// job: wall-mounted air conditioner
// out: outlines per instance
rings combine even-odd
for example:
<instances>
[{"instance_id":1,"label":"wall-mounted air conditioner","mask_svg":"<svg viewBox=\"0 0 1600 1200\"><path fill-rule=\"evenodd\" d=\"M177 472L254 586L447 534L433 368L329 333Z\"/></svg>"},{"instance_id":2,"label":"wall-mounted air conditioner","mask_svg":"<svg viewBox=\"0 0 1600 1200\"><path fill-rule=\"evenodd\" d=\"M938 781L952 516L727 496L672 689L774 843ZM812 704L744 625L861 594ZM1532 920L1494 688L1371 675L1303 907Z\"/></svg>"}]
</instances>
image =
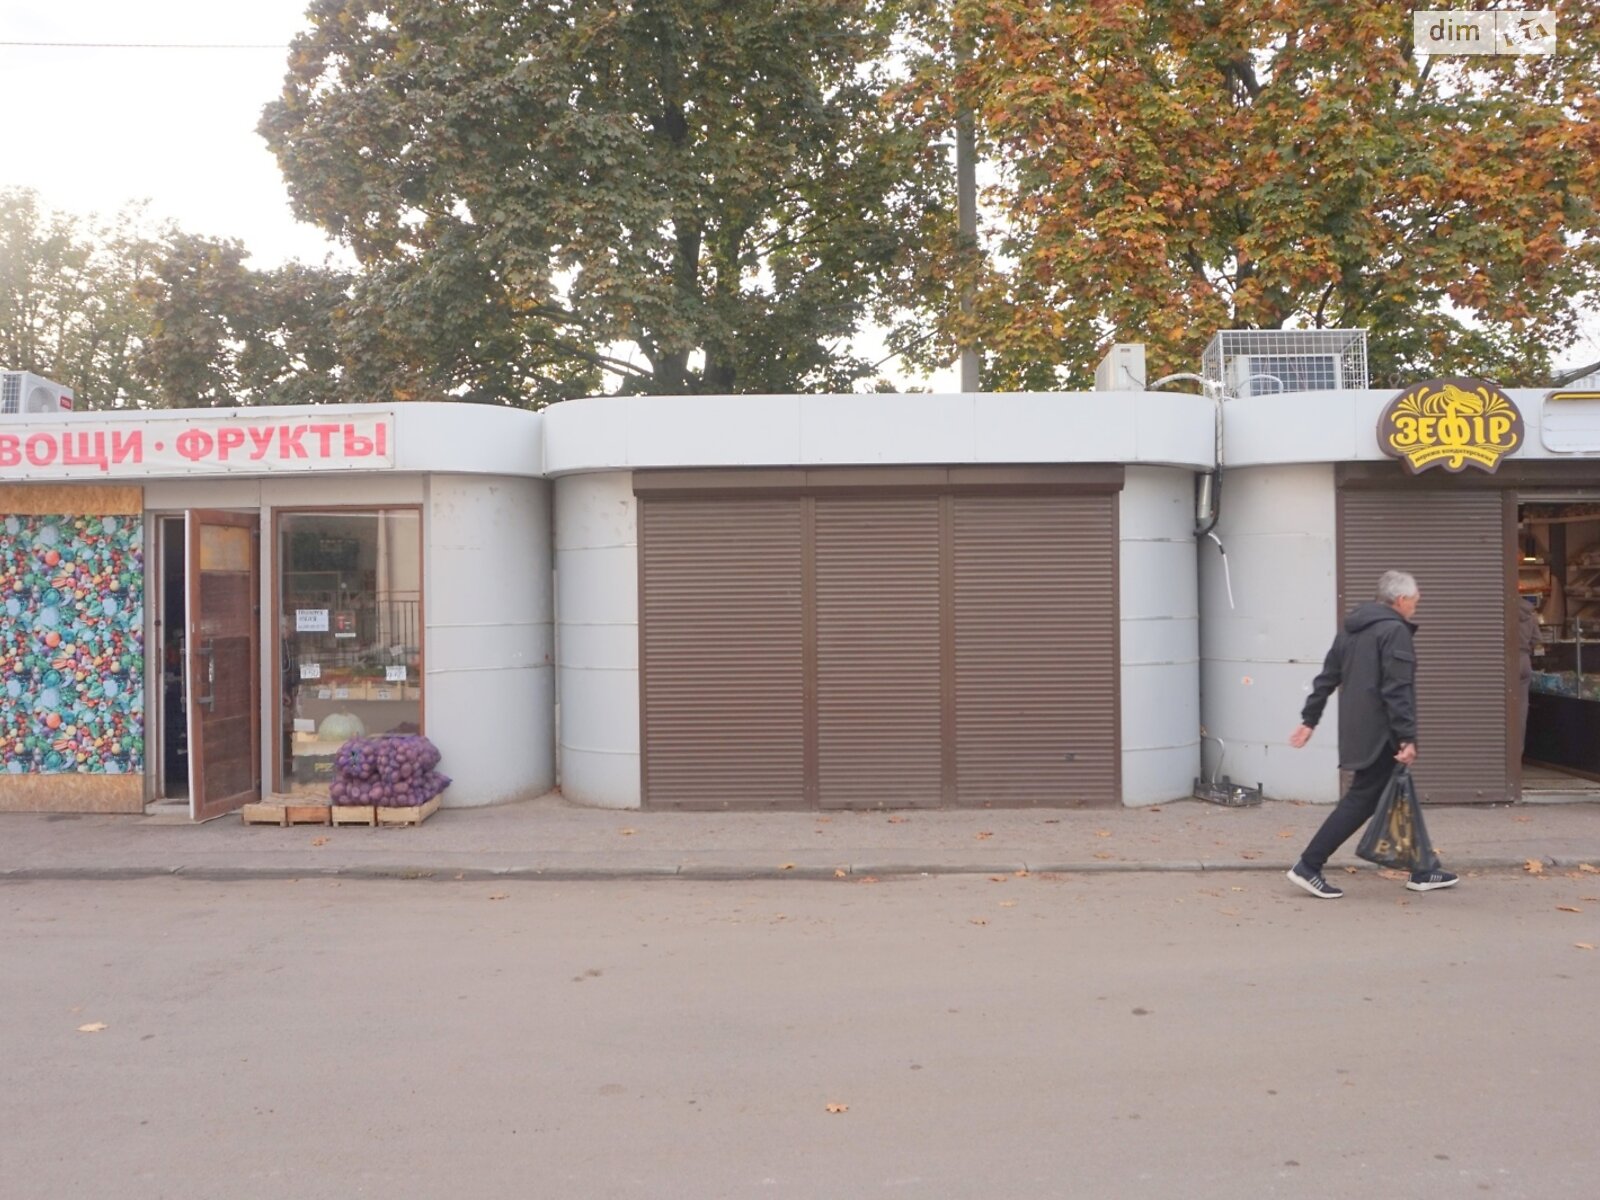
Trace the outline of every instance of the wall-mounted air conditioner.
<instances>
[{"instance_id":1,"label":"wall-mounted air conditioner","mask_svg":"<svg viewBox=\"0 0 1600 1200\"><path fill-rule=\"evenodd\" d=\"M1343 376L1340 353L1320 353L1239 354L1229 360L1226 381L1228 395L1239 398L1301 392L1337 390L1349 386Z\"/></svg>"},{"instance_id":2,"label":"wall-mounted air conditioner","mask_svg":"<svg viewBox=\"0 0 1600 1200\"><path fill-rule=\"evenodd\" d=\"M74 393L72 389L32 373L21 371L0 371L0 415L15 416L53 414L72 410L74 406Z\"/></svg>"}]
</instances>

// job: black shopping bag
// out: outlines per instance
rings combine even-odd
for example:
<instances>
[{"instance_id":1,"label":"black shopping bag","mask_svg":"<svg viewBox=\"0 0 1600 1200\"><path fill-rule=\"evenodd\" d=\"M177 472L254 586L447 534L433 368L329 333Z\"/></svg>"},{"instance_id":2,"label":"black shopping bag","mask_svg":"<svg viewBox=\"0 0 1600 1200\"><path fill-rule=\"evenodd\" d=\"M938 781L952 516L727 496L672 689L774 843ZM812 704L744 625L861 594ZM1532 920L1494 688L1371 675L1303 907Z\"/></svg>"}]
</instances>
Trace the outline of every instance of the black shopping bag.
<instances>
[{"instance_id":1,"label":"black shopping bag","mask_svg":"<svg viewBox=\"0 0 1600 1200\"><path fill-rule=\"evenodd\" d=\"M1381 866L1403 869L1414 872L1432 871L1438 868L1439 862L1426 829L1414 782L1406 765L1396 767L1379 800L1378 806L1357 848L1358 856Z\"/></svg>"}]
</instances>

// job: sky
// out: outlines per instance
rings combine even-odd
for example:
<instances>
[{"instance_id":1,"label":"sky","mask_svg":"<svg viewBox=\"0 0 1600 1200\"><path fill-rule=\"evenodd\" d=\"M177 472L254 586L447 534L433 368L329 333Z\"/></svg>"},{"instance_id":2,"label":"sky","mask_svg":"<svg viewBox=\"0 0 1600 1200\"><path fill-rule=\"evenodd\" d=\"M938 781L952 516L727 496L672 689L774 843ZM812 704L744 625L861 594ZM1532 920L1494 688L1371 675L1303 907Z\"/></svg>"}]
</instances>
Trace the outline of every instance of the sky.
<instances>
[{"instance_id":1,"label":"sky","mask_svg":"<svg viewBox=\"0 0 1600 1200\"><path fill-rule=\"evenodd\" d=\"M0 0L0 42L194 43L268 47L257 49L144 49L0 45L0 65L9 93L0 122L0 186L33 187L47 209L109 217L134 201L146 201L152 221L173 220L188 232L240 239L251 253L251 265L264 269L292 259L349 261L316 227L295 221L275 160L255 130L263 106L280 92L288 43L304 25L305 0L158 0L140 5L123 0ZM1558 358L1560 366L1600 361L1600 320L1590 320L1579 343ZM927 380L896 377L898 382L949 391L957 385L954 368ZM875 359L877 339L867 337L860 349Z\"/></svg>"}]
</instances>

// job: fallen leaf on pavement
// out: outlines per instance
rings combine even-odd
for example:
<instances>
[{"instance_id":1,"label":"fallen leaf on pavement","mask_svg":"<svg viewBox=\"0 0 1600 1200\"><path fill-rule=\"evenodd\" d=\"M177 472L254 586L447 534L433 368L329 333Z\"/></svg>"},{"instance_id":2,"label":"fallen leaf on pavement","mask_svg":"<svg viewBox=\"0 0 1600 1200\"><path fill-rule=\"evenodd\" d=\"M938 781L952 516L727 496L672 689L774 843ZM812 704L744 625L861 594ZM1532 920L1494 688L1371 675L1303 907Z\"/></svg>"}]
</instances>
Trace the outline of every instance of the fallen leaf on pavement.
<instances>
[{"instance_id":1,"label":"fallen leaf on pavement","mask_svg":"<svg viewBox=\"0 0 1600 1200\"><path fill-rule=\"evenodd\" d=\"M81 1033L96 1033L105 1030L108 1026L102 1022L95 1022L79 1026L77 1031Z\"/></svg>"},{"instance_id":2,"label":"fallen leaf on pavement","mask_svg":"<svg viewBox=\"0 0 1600 1200\"><path fill-rule=\"evenodd\" d=\"M1243 892L1246 890L1244 887L1236 886L1231 886L1230 890L1234 892Z\"/></svg>"},{"instance_id":3,"label":"fallen leaf on pavement","mask_svg":"<svg viewBox=\"0 0 1600 1200\"><path fill-rule=\"evenodd\" d=\"M1260 857L1260 852L1252 851L1240 851L1240 857L1248 860L1252 860Z\"/></svg>"},{"instance_id":4,"label":"fallen leaf on pavement","mask_svg":"<svg viewBox=\"0 0 1600 1200\"><path fill-rule=\"evenodd\" d=\"M315 837L310 843L314 847L319 847L327 844L328 838L324 836Z\"/></svg>"},{"instance_id":5,"label":"fallen leaf on pavement","mask_svg":"<svg viewBox=\"0 0 1600 1200\"><path fill-rule=\"evenodd\" d=\"M1531 821L1531 816L1523 814L1524 815L1514 815L1513 820L1520 823L1526 823Z\"/></svg>"},{"instance_id":6,"label":"fallen leaf on pavement","mask_svg":"<svg viewBox=\"0 0 1600 1200\"><path fill-rule=\"evenodd\" d=\"M1019 869L1013 873L1015 877L1021 878L1025 878L1029 876L1029 871L1025 869Z\"/></svg>"},{"instance_id":7,"label":"fallen leaf on pavement","mask_svg":"<svg viewBox=\"0 0 1600 1200\"><path fill-rule=\"evenodd\" d=\"M1600 869L1591 864L1585 863L1580 863L1578 867L1579 871L1589 874L1600 874Z\"/></svg>"},{"instance_id":8,"label":"fallen leaf on pavement","mask_svg":"<svg viewBox=\"0 0 1600 1200\"><path fill-rule=\"evenodd\" d=\"M1218 910L1221 915L1232 917L1238 916L1238 910L1230 909L1222 909Z\"/></svg>"},{"instance_id":9,"label":"fallen leaf on pavement","mask_svg":"<svg viewBox=\"0 0 1600 1200\"><path fill-rule=\"evenodd\" d=\"M878 878L869 875L860 878L857 882L864 884L875 884L879 882Z\"/></svg>"},{"instance_id":10,"label":"fallen leaf on pavement","mask_svg":"<svg viewBox=\"0 0 1600 1200\"><path fill-rule=\"evenodd\" d=\"M620 836L632 836L636 834L636 830L633 828L623 828L618 831Z\"/></svg>"},{"instance_id":11,"label":"fallen leaf on pavement","mask_svg":"<svg viewBox=\"0 0 1600 1200\"><path fill-rule=\"evenodd\" d=\"M822 816L815 818L817 822L822 824L831 823L832 817Z\"/></svg>"},{"instance_id":12,"label":"fallen leaf on pavement","mask_svg":"<svg viewBox=\"0 0 1600 1200\"><path fill-rule=\"evenodd\" d=\"M1409 879L1409 875L1407 872L1391 869L1380 870L1379 875L1383 878L1396 881L1404 881Z\"/></svg>"},{"instance_id":13,"label":"fallen leaf on pavement","mask_svg":"<svg viewBox=\"0 0 1600 1200\"><path fill-rule=\"evenodd\" d=\"M838 1103L830 1103L825 1106L828 1113L838 1114L848 1112L849 1108L848 1104Z\"/></svg>"},{"instance_id":14,"label":"fallen leaf on pavement","mask_svg":"<svg viewBox=\"0 0 1600 1200\"><path fill-rule=\"evenodd\" d=\"M1544 865L1540 860L1529 859L1524 864L1524 869L1527 873L1534 874L1542 874L1544 871Z\"/></svg>"},{"instance_id":15,"label":"fallen leaf on pavement","mask_svg":"<svg viewBox=\"0 0 1600 1200\"><path fill-rule=\"evenodd\" d=\"M981 831L975 834L975 839L982 840L991 838L993 835L992 831Z\"/></svg>"},{"instance_id":16,"label":"fallen leaf on pavement","mask_svg":"<svg viewBox=\"0 0 1600 1200\"><path fill-rule=\"evenodd\" d=\"M792 863L787 863L781 864L780 869L786 871L795 869L796 864Z\"/></svg>"},{"instance_id":17,"label":"fallen leaf on pavement","mask_svg":"<svg viewBox=\"0 0 1600 1200\"><path fill-rule=\"evenodd\" d=\"M1354 875L1358 873L1358 868L1351 866L1347 866L1343 868L1346 873Z\"/></svg>"},{"instance_id":18,"label":"fallen leaf on pavement","mask_svg":"<svg viewBox=\"0 0 1600 1200\"><path fill-rule=\"evenodd\" d=\"M989 881L999 883L1008 882L1008 876L993 875L988 877Z\"/></svg>"},{"instance_id":19,"label":"fallen leaf on pavement","mask_svg":"<svg viewBox=\"0 0 1600 1200\"><path fill-rule=\"evenodd\" d=\"M1010 899L999 902L1001 907L1013 907L1019 902L1014 899Z\"/></svg>"},{"instance_id":20,"label":"fallen leaf on pavement","mask_svg":"<svg viewBox=\"0 0 1600 1200\"><path fill-rule=\"evenodd\" d=\"M983 918L970 918L968 922L978 926L987 925L987 919Z\"/></svg>"},{"instance_id":21,"label":"fallen leaf on pavement","mask_svg":"<svg viewBox=\"0 0 1600 1200\"><path fill-rule=\"evenodd\" d=\"M887 823L907 823L908 818L898 815L892 815L887 818Z\"/></svg>"},{"instance_id":22,"label":"fallen leaf on pavement","mask_svg":"<svg viewBox=\"0 0 1600 1200\"><path fill-rule=\"evenodd\" d=\"M508 893L489 894L488 899L492 901L498 901L508 898Z\"/></svg>"},{"instance_id":23,"label":"fallen leaf on pavement","mask_svg":"<svg viewBox=\"0 0 1600 1200\"><path fill-rule=\"evenodd\" d=\"M1095 836L1103 838L1108 838L1112 836L1111 830L1095 830Z\"/></svg>"},{"instance_id":24,"label":"fallen leaf on pavement","mask_svg":"<svg viewBox=\"0 0 1600 1200\"><path fill-rule=\"evenodd\" d=\"M1591 951L1595 950L1595 945L1590 943L1582 942L1577 942L1573 944L1577 948L1584 950Z\"/></svg>"},{"instance_id":25,"label":"fallen leaf on pavement","mask_svg":"<svg viewBox=\"0 0 1600 1200\"><path fill-rule=\"evenodd\" d=\"M1108 860L1114 858L1114 855L1108 852L1097 852L1092 855L1096 860Z\"/></svg>"},{"instance_id":26,"label":"fallen leaf on pavement","mask_svg":"<svg viewBox=\"0 0 1600 1200\"><path fill-rule=\"evenodd\" d=\"M1572 913L1580 913L1584 910L1575 906L1559 905L1555 907L1557 911Z\"/></svg>"},{"instance_id":27,"label":"fallen leaf on pavement","mask_svg":"<svg viewBox=\"0 0 1600 1200\"><path fill-rule=\"evenodd\" d=\"M1295 830L1281 830L1277 832L1277 837L1286 839L1295 837L1296 835Z\"/></svg>"},{"instance_id":28,"label":"fallen leaf on pavement","mask_svg":"<svg viewBox=\"0 0 1600 1200\"><path fill-rule=\"evenodd\" d=\"M836 868L834 873L836 878L845 878L847 875L847 871L842 868Z\"/></svg>"}]
</instances>

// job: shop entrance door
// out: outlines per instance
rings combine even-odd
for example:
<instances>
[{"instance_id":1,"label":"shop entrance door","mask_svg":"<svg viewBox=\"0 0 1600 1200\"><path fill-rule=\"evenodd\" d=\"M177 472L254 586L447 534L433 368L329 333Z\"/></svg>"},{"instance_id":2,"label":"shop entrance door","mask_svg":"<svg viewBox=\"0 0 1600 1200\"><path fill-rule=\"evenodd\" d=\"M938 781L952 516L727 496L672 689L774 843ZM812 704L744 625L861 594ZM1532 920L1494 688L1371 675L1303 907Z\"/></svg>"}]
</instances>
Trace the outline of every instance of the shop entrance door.
<instances>
[{"instance_id":1,"label":"shop entrance door","mask_svg":"<svg viewBox=\"0 0 1600 1200\"><path fill-rule=\"evenodd\" d=\"M191 509L187 514L188 635L186 641L189 734L190 808L193 820L206 820L260 799L259 608L259 515Z\"/></svg>"}]
</instances>

